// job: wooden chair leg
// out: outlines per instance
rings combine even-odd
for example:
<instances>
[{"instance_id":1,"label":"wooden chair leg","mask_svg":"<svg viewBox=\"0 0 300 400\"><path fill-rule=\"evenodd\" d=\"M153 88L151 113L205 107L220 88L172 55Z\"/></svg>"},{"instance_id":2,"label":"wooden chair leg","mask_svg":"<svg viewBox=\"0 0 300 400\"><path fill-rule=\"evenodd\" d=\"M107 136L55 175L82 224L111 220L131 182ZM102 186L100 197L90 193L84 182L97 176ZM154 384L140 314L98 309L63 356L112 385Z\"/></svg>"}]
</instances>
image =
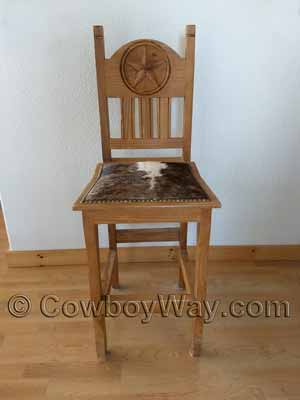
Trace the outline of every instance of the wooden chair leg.
<instances>
[{"instance_id":1,"label":"wooden chair leg","mask_svg":"<svg viewBox=\"0 0 300 400\"><path fill-rule=\"evenodd\" d=\"M203 302L206 297L207 286L206 282L207 274L207 263L209 246L211 223L211 210L205 210L203 212L200 224L198 222L197 231L197 242L195 262L195 271L194 294L196 301L201 301L201 311L204 312L203 307ZM200 356L202 340L204 315L194 318L193 323L193 334L190 354L194 357L198 357Z\"/></svg>"},{"instance_id":2,"label":"wooden chair leg","mask_svg":"<svg viewBox=\"0 0 300 400\"><path fill-rule=\"evenodd\" d=\"M112 279L112 287L116 289L119 288L119 275L118 258L117 249L116 230L116 225L114 224L110 224L108 225L109 243L109 248L115 250L116 250L116 255L115 262Z\"/></svg>"},{"instance_id":3,"label":"wooden chair leg","mask_svg":"<svg viewBox=\"0 0 300 400\"><path fill-rule=\"evenodd\" d=\"M180 226L180 246L181 250L187 251L187 230L188 224L186 223L181 223ZM178 284L179 288L184 288L184 280L181 268L179 265L179 279Z\"/></svg>"},{"instance_id":4,"label":"wooden chair leg","mask_svg":"<svg viewBox=\"0 0 300 400\"><path fill-rule=\"evenodd\" d=\"M89 217L83 214L83 225L88 258L89 276L90 294L91 300L95 303L95 309L101 300L102 293L100 260L99 253L99 247L98 226L89 221ZM105 361L107 352L107 342L106 327L104 311L104 306L100 315L94 318L94 324L96 347L96 351L99 359Z\"/></svg>"}]
</instances>

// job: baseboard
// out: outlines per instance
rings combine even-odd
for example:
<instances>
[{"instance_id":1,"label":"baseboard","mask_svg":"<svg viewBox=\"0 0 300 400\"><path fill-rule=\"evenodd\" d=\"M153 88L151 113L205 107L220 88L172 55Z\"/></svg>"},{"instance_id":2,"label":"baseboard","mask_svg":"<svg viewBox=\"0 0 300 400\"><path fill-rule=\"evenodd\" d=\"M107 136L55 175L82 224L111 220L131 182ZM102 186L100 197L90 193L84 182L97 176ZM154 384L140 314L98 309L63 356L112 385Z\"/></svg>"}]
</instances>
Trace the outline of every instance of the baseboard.
<instances>
[{"instance_id":1,"label":"baseboard","mask_svg":"<svg viewBox=\"0 0 300 400\"><path fill-rule=\"evenodd\" d=\"M256 246L211 246L209 252L209 260L222 261L257 261L300 260L300 245L260 245ZM9 267L25 267L73 265L83 265L87 263L87 258L85 249L64 249L66 250L18 251L7 251L6 256L7 262ZM176 259L177 255L177 249L173 246L152 246L150 247L123 247L118 249L118 254L120 262L147 262L172 261ZM105 260L108 254L108 248L100 249L100 257ZM195 251L195 246L189 246L189 255L193 260Z\"/></svg>"}]
</instances>

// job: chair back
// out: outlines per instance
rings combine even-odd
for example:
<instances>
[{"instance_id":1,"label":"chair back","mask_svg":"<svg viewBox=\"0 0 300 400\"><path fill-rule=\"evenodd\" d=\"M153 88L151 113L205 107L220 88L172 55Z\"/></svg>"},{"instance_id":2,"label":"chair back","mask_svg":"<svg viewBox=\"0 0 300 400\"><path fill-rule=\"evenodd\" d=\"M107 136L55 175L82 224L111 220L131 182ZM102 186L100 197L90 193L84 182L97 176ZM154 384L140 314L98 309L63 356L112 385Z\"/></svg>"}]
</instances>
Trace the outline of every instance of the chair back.
<instances>
[{"instance_id":1,"label":"chair back","mask_svg":"<svg viewBox=\"0 0 300 400\"><path fill-rule=\"evenodd\" d=\"M122 46L109 59L105 58L104 31L102 26L94 26L95 53L102 145L103 161L112 161L112 149L160 149L165 148L182 149L182 160L189 161L191 152L192 113L193 99L194 65L195 43L195 25L187 25L186 30L186 43L185 56L181 57L178 53L162 42L145 39L132 41ZM179 135L173 135L171 131L172 109L172 98L183 98L183 132ZM115 98L119 99L121 126L119 137L111 137L109 118L109 98Z\"/></svg>"}]
</instances>

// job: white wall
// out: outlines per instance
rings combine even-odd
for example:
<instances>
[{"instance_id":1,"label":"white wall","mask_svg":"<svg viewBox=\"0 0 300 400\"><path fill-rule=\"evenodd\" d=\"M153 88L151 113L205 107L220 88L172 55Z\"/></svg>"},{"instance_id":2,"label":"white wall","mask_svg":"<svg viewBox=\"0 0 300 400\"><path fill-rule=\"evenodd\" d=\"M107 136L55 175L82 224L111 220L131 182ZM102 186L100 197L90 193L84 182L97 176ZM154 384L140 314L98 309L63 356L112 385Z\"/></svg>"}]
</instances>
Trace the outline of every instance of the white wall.
<instances>
[{"instance_id":1,"label":"white wall","mask_svg":"<svg viewBox=\"0 0 300 400\"><path fill-rule=\"evenodd\" d=\"M90 177L96 162L101 159L99 135L92 25L101 23L105 26L107 55L127 41L143 37L165 41L180 52L182 48L185 23L197 24L196 70L192 158L197 162L202 174L221 199L224 208L215 212L212 234L212 244L300 243L300 181L300 5L298 0L274 1L251 0L237 1L193 0L154 0L36 1L21 1L2 0L0 12L1 70L1 121L0 188L13 249L77 248L83 245L80 213L71 212L72 202Z\"/></svg>"}]
</instances>

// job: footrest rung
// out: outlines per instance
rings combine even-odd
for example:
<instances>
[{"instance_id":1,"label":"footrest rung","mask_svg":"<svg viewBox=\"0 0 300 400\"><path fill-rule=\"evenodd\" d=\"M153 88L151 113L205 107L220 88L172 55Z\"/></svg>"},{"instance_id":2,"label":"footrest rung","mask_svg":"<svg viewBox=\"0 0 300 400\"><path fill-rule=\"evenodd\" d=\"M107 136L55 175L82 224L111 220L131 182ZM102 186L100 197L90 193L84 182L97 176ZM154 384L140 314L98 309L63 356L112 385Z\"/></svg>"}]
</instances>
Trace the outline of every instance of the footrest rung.
<instances>
[{"instance_id":1,"label":"footrest rung","mask_svg":"<svg viewBox=\"0 0 300 400\"><path fill-rule=\"evenodd\" d=\"M130 310L138 310L138 313L145 313L145 306L154 313L163 313L167 311L173 314L176 311L189 305L194 299L192 295L185 292L181 292L183 293L163 294L139 293L123 295L111 295L105 296L105 301L110 304L117 303L119 307L123 310L127 308L130 312Z\"/></svg>"}]
</instances>

